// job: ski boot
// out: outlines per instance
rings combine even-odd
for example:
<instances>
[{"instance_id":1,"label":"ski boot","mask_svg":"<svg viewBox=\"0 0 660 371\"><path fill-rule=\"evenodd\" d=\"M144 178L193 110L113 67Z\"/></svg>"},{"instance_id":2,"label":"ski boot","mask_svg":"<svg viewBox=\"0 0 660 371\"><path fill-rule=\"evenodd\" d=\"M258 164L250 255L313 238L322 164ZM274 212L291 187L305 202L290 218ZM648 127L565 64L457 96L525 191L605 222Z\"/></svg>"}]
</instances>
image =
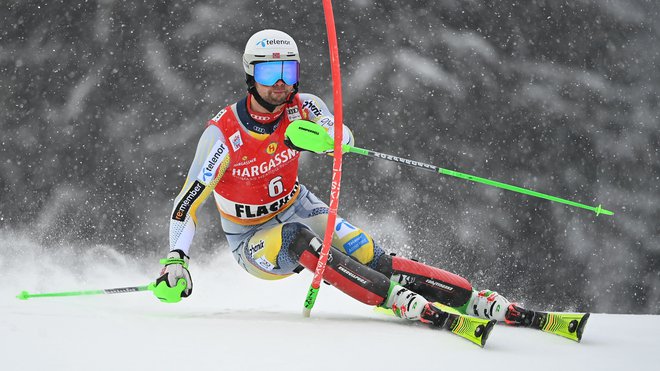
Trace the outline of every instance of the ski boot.
<instances>
[{"instance_id":1,"label":"ski boot","mask_svg":"<svg viewBox=\"0 0 660 371\"><path fill-rule=\"evenodd\" d=\"M410 320L421 320L422 313L429 303L425 298L420 295L397 284L393 284L385 304L386 307L391 308L395 315L398 317Z\"/></svg>"},{"instance_id":2,"label":"ski boot","mask_svg":"<svg viewBox=\"0 0 660 371\"><path fill-rule=\"evenodd\" d=\"M506 321L506 313L511 303L504 297L493 291L487 290L482 290L480 291L473 291L466 309L466 314L488 319L494 319L498 321Z\"/></svg>"},{"instance_id":3,"label":"ski boot","mask_svg":"<svg viewBox=\"0 0 660 371\"><path fill-rule=\"evenodd\" d=\"M493 291L483 290L478 292L474 292L468 305L467 313L473 315L483 318L495 319L504 322L509 325L519 327L527 327L558 335L578 342L581 341L583 332L589 317L589 313L576 313L546 312L529 310L524 308L519 303L510 303L506 298Z\"/></svg>"},{"instance_id":4,"label":"ski boot","mask_svg":"<svg viewBox=\"0 0 660 371\"><path fill-rule=\"evenodd\" d=\"M428 325L434 328L445 329L478 345L483 347L496 321L472 317L461 313L450 307L444 306L438 303L430 303L422 296L399 285L394 284L386 301L386 306L390 307L396 316L411 320L415 320Z\"/></svg>"}]
</instances>

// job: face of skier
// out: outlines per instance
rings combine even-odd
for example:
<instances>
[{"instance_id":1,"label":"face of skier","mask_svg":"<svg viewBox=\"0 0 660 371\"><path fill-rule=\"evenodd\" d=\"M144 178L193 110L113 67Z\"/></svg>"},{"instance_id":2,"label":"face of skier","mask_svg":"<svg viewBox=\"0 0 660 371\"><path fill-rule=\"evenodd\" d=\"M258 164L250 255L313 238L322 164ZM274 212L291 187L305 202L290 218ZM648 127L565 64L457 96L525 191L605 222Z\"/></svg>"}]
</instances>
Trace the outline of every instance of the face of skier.
<instances>
[{"instance_id":1,"label":"face of skier","mask_svg":"<svg viewBox=\"0 0 660 371\"><path fill-rule=\"evenodd\" d=\"M265 101L270 104L277 106L284 104L291 93L295 90L294 86L298 82L299 74L299 62L294 60L274 60L272 61L258 62L254 64L254 77L255 85L258 95Z\"/></svg>"},{"instance_id":2,"label":"face of skier","mask_svg":"<svg viewBox=\"0 0 660 371\"><path fill-rule=\"evenodd\" d=\"M285 84L283 80L279 79L274 85L270 86L263 85L255 81L255 86L259 95L267 102L274 105L278 106L284 104L289 96L293 91L293 85L289 85Z\"/></svg>"}]
</instances>

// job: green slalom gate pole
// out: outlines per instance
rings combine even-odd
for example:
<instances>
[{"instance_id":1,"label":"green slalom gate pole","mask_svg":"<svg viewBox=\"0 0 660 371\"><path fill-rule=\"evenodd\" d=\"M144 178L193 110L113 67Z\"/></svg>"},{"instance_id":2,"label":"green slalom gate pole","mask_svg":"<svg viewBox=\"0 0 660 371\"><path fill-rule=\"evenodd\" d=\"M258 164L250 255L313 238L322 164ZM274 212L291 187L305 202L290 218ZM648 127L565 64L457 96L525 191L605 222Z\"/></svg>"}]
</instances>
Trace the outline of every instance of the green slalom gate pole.
<instances>
[{"instance_id":1,"label":"green slalom gate pole","mask_svg":"<svg viewBox=\"0 0 660 371\"><path fill-rule=\"evenodd\" d=\"M343 152L347 152L354 153L370 157L382 159L426 170L499 188L580 208L595 212L597 216L601 214L608 215L615 215L612 211L606 210L599 205L595 207L569 200L508 184L455 171L442 168L436 166L391 155L347 145L342 145ZM286 131L286 136L291 143L295 146L302 149L317 153L325 153L333 151L333 141L323 127L311 122L303 120L297 120L290 124Z\"/></svg>"},{"instance_id":2,"label":"green slalom gate pole","mask_svg":"<svg viewBox=\"0 0 660 371\"><path fill-rule=\"evenodd\" d=\"M177 282L177 286L171 287L167 286L167 283L163 281L157 284L151 283L147 285L117 288L92 290L59 292L39 293L32 294L27 291L23 291L16 296L18 299L25 300L32 298L61 297L116 294L150 291L160 300L167 303L175 303L181 301L181 294L187 286L186 279L180 278Z\"/></svg>"}]
</instances>

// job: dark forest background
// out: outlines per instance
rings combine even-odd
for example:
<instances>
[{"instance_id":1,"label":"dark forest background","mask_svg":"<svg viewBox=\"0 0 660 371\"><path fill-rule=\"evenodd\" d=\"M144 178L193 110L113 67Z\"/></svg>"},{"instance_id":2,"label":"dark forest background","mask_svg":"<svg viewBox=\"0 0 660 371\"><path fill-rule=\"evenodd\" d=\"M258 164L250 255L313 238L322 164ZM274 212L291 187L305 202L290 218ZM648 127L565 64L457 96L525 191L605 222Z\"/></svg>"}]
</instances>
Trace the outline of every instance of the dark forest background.
<instances>
[{"instance_id":1,"label":"dark forest background","mask_svg":"<svg viewBox=\"0 0 660 371\"><path fill-rule=\"evenodd\" d=\"M477 287L494 289L536 308L660 314L660 83L659 4L653 0L409 1L334 1L342 69L345 123L354 131L357 146L418 160L610 209L616 215L596 217L594 213L351 154L345 157L340 214L371 232L385 248L465 275ZM320 1L112 1L2 1L0 7L0 229L24 234L47 249L104 244L138 260L167 252L168 216L207 119L246 93L240 55L249 36L262 28L278 28L294 36L302 54L301 91L313 93L333 105L324 18ZM205 205L192 254L194 262L226 248L212 200ZM323 199L328 200L331 158L305 155L300 178ZM11 239L2 238L4 254L14 248Z\"/></svg>"}]
</instances>

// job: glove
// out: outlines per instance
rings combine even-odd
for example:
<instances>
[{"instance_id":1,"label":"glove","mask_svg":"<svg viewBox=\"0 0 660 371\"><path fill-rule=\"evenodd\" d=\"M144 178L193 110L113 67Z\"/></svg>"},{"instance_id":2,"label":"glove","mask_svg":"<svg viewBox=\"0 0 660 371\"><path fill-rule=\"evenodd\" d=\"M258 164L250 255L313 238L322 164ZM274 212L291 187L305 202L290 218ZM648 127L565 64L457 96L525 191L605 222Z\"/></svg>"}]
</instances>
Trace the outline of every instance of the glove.
<instances>
[{"instance_id":1,"label":"glove","mask_svg":"<svg viewBox=\"0 0 660 371\"><path fill-rule=\"evenodd\" d=\"M286 146L292 149L300 152L307 151L309 150L307 150L297 146L290 140L290 138L285 136L284 143Z\"/></svg>"},{"instance_id":2,"label":"glove","mask_svg":"<svg viewBox=\"0 0 660 371\"><path fill-rule=\"evenodd\" d=\"M301 152L303 151L307 151L315 153L325 153L332 150L333 143L332 139L327 133L327 129L313 122L304 120L294 120L287 128L285 133L284 144L290 148Z\"/></svg>"},{"instance_id":3,"label":"glove","mask_svg":"<svg viewBox=\"0 0 660 371\"><path fill-rule=\"evenodd\" d=\"M179 302L181 298L191 296L193 285L190 273L188 270L189 257L182 251L177 249L172 251L168 254L166 259L161 259L160 263L165 265L161 272L161 276L157 279L155 284L151 284L150 288L161 301L171 303Z\"/></svg>"}]
</instances>

